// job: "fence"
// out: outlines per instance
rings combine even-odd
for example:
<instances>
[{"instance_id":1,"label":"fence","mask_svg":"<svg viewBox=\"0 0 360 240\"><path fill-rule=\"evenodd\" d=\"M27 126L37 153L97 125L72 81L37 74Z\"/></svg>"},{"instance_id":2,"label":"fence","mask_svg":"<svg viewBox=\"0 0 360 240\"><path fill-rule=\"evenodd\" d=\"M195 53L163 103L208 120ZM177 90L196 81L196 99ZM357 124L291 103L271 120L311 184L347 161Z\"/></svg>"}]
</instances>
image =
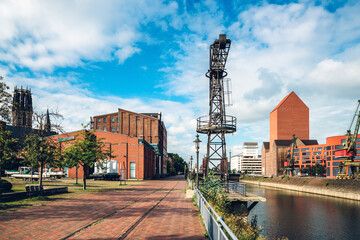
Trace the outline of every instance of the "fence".
<instances>
[{"instance_id":1,"label":"fence","mask_svg":"<svg viewBox=\"0 0 360 240\"><path fill-rule=\"evenodd\" d=\"M194 190L194 185L195 185L194 181L189 179L190 178L187 178L189 187L192 189L190 190Z\"/></svg>"},{"instance_id":2,"label":"fence","mask_svg":"<svg viewBox=\"0 0 360 240\"><path fill-rule=\"evenodd\" d=\"M227 183L225 183L226 190L229 192L230 191L231 191L235 192L244 196L246 196L246 184L244 183L242 183L230 181Z\"/></svg>"},{"instance_id":3,"label":"fence","mask_svg":"<svg viewBox=\"0 0 360 240\"><path fill-rule=\"evenodd\" d=\"M220 240L225 239L225 240L229 239L238 240L238 239L233 233L223 220L215 211L201 194L197 187L195 187L195 191L197 203L200 213L201 213L204 224L211 240ZM191 179L190 182L188 183L192 183ZM188 184L191 186L193 185Z\"/></svg>"}]
</instances>

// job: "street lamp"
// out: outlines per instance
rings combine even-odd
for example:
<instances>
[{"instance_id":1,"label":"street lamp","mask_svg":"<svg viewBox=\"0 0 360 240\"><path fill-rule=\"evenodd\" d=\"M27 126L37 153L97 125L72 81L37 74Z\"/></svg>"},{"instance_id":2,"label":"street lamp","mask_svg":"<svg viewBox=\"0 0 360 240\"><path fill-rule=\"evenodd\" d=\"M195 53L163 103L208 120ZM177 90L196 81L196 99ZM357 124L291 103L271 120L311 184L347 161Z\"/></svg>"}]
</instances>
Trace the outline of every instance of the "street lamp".
<instances>
[{"instance_id":1,"label":"street lamp","mask_svg":"<svg viewBox=\"0 0 360 240\"><path fill-rule=\"evenodd\" d=\"M201 140L200 141L199 136L197 133L196 138L193 142L195 143L195 147L197 156L197 167L196 182L196 186L199 187L199 147Z\"/></svg>"},{"instance_id":2,"label":"street lamp","mask_svg":"<svg viewBox=\"0 0 360 240\"><path fill-rule=\"evenodd\" d=\"M193 169L192 168L192 164L193 158L191 155L190 159L190 163L189 170L191 173Z\"/></svg>"}]
</instances>

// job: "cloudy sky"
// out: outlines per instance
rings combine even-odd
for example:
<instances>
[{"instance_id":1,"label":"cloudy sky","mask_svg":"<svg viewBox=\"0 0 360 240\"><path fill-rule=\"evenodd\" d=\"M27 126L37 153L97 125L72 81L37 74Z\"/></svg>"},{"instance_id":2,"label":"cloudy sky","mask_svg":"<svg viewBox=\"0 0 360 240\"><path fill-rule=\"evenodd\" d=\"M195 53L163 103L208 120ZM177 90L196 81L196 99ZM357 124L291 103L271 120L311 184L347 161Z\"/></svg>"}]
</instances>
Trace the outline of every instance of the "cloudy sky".
<instances>
[{"instance_id":1,"label":"cloudy sky","mask_svg":"<svg viewBox=\"0 0 360 240\"><path fill-rule=\"evenodd\" d=\"M208 114L208 80L204 75L208 69L209 45L223 32L232 42L226 70L232 82L232 107L227 108L227 113L237 117L237 134L227 136L228 151L232 150L232 155L238 153L244 141L256 141L260 143L269 139L269 114L282 98L294 90L310 109L310 137L324 144L326 137L344 134L349 125L360 95L360 3L356 1L326 1L255 1L251 0L163 1L159 0L69 1L12 1L0 0L0 74L12 89L15 85L31 87L36 110L57 109L64 115L63 125L67 131L76 130L92 116L116 111L118 107L137 112L161 112L168 131L168 152L178 152L186 161L194 152L193 142L195 138L196 118ZM201 146L201 155L205 154L205 143ZM201 134L201 141L206 142L206 137Z\"/></svg>"}]
</instances>

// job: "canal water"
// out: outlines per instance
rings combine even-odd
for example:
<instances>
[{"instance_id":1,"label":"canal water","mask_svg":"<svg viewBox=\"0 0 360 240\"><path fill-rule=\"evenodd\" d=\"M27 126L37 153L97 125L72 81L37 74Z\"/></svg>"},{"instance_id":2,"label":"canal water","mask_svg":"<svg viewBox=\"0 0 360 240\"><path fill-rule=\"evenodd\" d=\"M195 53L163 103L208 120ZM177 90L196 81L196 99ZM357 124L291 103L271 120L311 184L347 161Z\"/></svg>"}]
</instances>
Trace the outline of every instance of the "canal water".
<instances>
[{"instance_id":1,"label":"canal water","mask_svg":"<svg viewBox=\"0 0 360 240\"><path fill-rule=\"evenodd\" d=\"M341 240L360 240L360 201L347 200L285 190L281 190L269 188L261 188L254 185L247 184L247 191L266 198L268 202L262 203L258 203L251 211L249 218L249 222L256 213L259 225L262 229L261 234L265 236L269 239L275 239L285 236L290 240L297 239L301 240L312 239L324 239L328 240L332 239Z\"/></svg>"}]
</instances>

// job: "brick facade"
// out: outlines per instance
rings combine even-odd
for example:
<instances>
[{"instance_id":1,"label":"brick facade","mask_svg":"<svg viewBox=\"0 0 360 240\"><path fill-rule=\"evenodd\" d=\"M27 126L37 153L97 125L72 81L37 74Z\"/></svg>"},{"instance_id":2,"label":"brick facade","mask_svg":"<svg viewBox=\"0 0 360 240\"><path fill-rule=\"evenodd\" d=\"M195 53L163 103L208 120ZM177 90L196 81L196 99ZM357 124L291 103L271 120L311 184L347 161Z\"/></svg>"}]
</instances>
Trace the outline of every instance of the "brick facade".
<instances>
[{"instance_id":1,"label":"brick facade","mask_svg":"<svg viewBox=\"0 0 360 240\"><path fill-rule=\"evenodd\" d=\"M130 164L131 162L135 163L135 172L134 179L147 179L155 176L155 164L156 156L154 148L148 143L142 139L121 134L105 132L106 131L95 130L94 132L97 138L99 138L105 143L105 147L109 148L111 147L113 158L111 159L118 162L119 174L121 170L125 170L125 178L130 180ZM52 136L51 138L57 141L63 140L61 147L64 149L70 146L78 136L77 135L82 131L77 131L69 133ZM68 171L68 177L72 178L76 178L76 168L70 168ZM78 177L83 178L83 169L81 166L78 170ZM88 169L87 174L91 173L93 169Z\"/></svg>"},{"instance_id":2,"label":"brick facade","mask_svg":"<svg viewBox=\"0 0 360 240\"><path fill-rule=\"evenodd\" d=\"M118 107L118 112L114 113L106 114L102 115L94 116L92 125L93 129L116 133L138 138L143 139L154 147L157 154L156 169L157 175L166 175L167 145L167 133L166 128L161 118L161 113L137 113L122 109Z\"/></svg>"},{"instance_id":3,"label":"brick facade","mask_svg":"<svg viewBox=\"0 0 360 240\"><path fill-rule=\"evenodd\" d=\"M264 142L262 149L262 175L281 175L283 171L284 162L286 158L288 148L289 148L293 134L302 140L309 140L309 109L295 93L296 92L291 92L278 104L270 114L270 142Z\"/></svg>"}]
</instances>

